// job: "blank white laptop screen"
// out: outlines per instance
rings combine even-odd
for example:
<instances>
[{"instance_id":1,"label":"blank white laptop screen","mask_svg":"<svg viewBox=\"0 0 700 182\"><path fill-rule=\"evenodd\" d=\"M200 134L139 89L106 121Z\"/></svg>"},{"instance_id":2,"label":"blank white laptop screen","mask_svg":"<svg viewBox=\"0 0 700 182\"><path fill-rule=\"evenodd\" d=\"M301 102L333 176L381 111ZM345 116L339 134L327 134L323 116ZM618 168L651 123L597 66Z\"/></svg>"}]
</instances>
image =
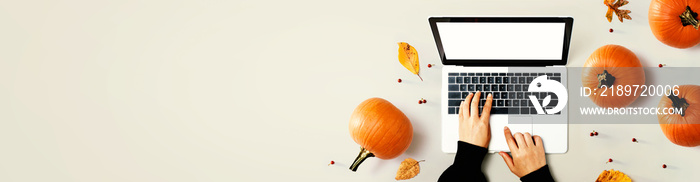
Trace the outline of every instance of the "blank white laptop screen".
<instances>
[{"instance_id":1,"label":"blank white laptop screen","mask_svg":"<svg viewBox=\"0 0 700 182\"><path fill-rule=\"evenodd\" d=\"M548 22L530 23L509 23L487 22L436 22L446 59L483 60L558 60L562 58L564 40L565 26L565 22L557 23Z\"/></svg>"}]
</instances>

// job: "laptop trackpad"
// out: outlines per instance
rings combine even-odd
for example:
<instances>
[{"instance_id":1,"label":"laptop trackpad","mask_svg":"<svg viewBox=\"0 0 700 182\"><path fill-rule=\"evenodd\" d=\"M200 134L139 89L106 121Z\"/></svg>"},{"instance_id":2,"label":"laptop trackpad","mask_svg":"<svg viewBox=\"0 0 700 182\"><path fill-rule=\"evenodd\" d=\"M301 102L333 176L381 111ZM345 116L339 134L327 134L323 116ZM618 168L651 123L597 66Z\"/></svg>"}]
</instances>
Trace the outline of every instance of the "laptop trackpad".
<instances>
[{"instance_id":1,"label":"laptop trackpad","mask_svg":"<svg viewBox=\"0 0 700 182\"><path fill-rule=\"evenodd\" d=\"M531 134L532 134L532 117L526 116L509 116L508 119L508 124L507 124L513 134L514 133L519 132L523 133L527 132Z\"/></svg>"},{"instance_id":2,"label":"laptop trackpad","mask_svg":"<svg viewBox=\"0 0 700 182\"><path fill-rule=\"evenodd\" d=\"M504 126L508 126L508 127L514 135L517 132L523 133L527 132L532 134L532 117L526 116L515 116L499 115L504 117L493 117L498 115L492 115L490 125L491 123L491 134L492 138L489 147L489 151L492 152L504 151L508 152L509 150L508 146L505 140L504 129L503 131Z\"/></svg>"}]
</instances>

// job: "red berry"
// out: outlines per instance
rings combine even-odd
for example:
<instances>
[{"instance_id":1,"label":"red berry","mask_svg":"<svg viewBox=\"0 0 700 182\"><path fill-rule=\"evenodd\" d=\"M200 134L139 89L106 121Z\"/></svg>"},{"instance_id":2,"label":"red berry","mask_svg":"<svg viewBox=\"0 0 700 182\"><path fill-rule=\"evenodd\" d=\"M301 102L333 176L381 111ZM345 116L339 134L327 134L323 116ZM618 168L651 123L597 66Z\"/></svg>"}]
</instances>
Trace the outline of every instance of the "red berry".
<instances>
[{"instance_id":1,"label":"red berry","mask_svg":"<svg viewBox=\"0 0 700 182\"><path fill-rule=\"evenodd\" d=\"M632 138L632 142L637 142L637 139L636 138Z\"/></svg>"},{"instance_id":2,"label":"red berry","mask_svg":"<svg viewBox=\"0 0 700 182\"><path fill-rule=\"evenodd\" d=\"M592 133L591 131L590 136L593 137L594 135L593 131Z\"/></svg>"},{"instance_id":3,"label":"red berry","mask_svg":"<svg viewBox=\"0 0 700 182\"><path fill-rule=\"evenodd\" d=\"M613 31L612 27L611 29L610 27L609 32L612 33Z\"/></svg>"},{"instance_id":4,"label":"red berry","mask_svg":"<svg viewBox=\"0 0 700 182\"><path fill-rule=\"evenodd\" d=\"M423 104L423 101L421 100L420 99L418 103L420 104Z\"/></svg>"},{"instance_id":5,"label":"red berry","mask_svg":"<svg viewBox=\"0 0 700 182\"><path fill-rule=\"evenodd\" d=\"M608 162L611 162L609 163L613 162L613 159L609 158Z\"/></svg>"},{"instance_id":6,"label":"red berry","mask_svg":"<svg viewBox=\"0 0 700 182\"><path fill-rule=\"evenodd\" d=\"M428 64L427 67L430 68L432 67L432 64Z\"/></svg>"},{"instance_id":7,"label":"red berry","mask_svg":"<svg viewBox=\"0 0 700 182\"><path fill-rule=\"evenodd\" d=\"M423 103L427 103L427 100L423 99L422 101Z\"/></svg>"},{"instance_id":8,"label":"red berry","mask_svg":"<svg viewBox=\"0 0 700 182\"><path fill-rule=\"evenodd\" d=\"M662 168L667 168L667 166L668 165L664 164L663 163Z\"/></svg>"},{"instance_id":9,"label":"red berry","mask_svg":"<svg viewBox=\"0 0 700 182\"><path fill-rule=\"evenodd\" d=\"M597 136L598 136L598 132L594 132L594 135Z\"/></svg>"},{"instance_id":10,"label":"red berry","mask_svg":"<svg viewBox=\"0 0 700 182\"><path fill-rule=\"evenodd\" d=\"M658 67L661 68L664 66L661 64L659 64Z\"/></svg>"},{"instance_id":11,"label":"red berry","mask_svg":"<svg viewBox=\"0 0 700 182\"><path fill-rule=\"evenodd\" d=\"M402 81L402 79L398 79L398 83L401 83Z\"/></svg>"},{"instance_id":12,"label":"red berry","mask_svg":"<svg viewBox=\"0 0 700 182\"><path fill-rule=\"evenodd\" d=\"M333 161L330 162L331 166L332 165L336 163Z\"/></svg>"}]
</instances>

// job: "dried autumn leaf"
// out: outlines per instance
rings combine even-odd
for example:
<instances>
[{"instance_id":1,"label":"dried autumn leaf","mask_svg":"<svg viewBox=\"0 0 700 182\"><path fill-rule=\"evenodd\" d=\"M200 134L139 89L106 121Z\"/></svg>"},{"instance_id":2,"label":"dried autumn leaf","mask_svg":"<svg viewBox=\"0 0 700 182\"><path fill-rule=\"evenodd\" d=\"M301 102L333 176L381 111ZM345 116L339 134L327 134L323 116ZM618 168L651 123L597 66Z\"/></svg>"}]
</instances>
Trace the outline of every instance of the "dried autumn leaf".
<instances>
[{"instance_id":1,"label":"dried autumn leaf","mask_svg":"<svg viewBox=\"0 0 700 182\"><path fill-rule=\"evenodd\" d=\"M610 171L605 170L603 171L596 180L596 182L631 182L632 180L625 174L619 171L617 171L613 169L609 170Z\"/></svg>"},{"instance_id":2,"label":"dried autumn leaf","mask_svg":"<svg viewBox=\"0 0 700 182\"><path fill-rule=\"evenodd\" d=\"M631 21L631 16L630 18L629 13L631 13L631 11L629 10L619 10L619 8L616 12L616 16L617 15L620 22L623 22L623 18L626 19L630 19Z\"/></svg>"},{"instance_id":3,"label":"dried autumn leaf","mask_svg":"<svg viewBox=\"0 0 700 182\"><path fill-rule=\"evenodd\" d=\"M410 158L408 158L401 162L395 178L397 180L405 180L410 179L414 177L419 173L420 173L420 167L419 162L423 162L421 161L415 161L417 160Z\"/></svg>"},{"instance_id":4,"label":"dried autumn leaf","mask_svg":"<svg viewBox=\"0 0 700 182\"><path fill-rule=\"evenodd\" d=\"M401 64L407 69L414 74L416 74L421 80L422 82L422 76L421 78L419 74L420 68L419 61L417 52L414 47L404 42L399 42L398 45L399 45L398 54L398 58Z\"/></svg>"},{"instance_id":5,"label":"dried autumn leaf","mask_svg":"<svg viewBox=\"0 0 700 182\"><path fill-rule=\"evenodd\" d=\"M612 20L613 13L617 16L620 22L623 22L623 19L627 19L631 20L631 16L628 15L632 12L629 10L623 10L618 8L629 3L629 1L625 0L616 0L618 1L612 0L604 0L604 4L608 7L608 10L605 16L610 23Z\"/></svg>"}]
</instances>

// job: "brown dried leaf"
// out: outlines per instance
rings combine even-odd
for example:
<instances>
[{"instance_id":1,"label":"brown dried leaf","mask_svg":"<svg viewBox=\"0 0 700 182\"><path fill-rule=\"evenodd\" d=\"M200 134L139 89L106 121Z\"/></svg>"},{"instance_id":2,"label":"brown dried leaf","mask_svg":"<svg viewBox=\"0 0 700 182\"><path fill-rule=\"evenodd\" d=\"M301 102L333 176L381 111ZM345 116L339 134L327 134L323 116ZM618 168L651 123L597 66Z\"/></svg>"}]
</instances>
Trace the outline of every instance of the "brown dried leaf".
<instances>
[{"instance_id":1,"label":"brown dried leaf","mask_svg":"<svg viewBox=\"0 0 700 182\"><path fill-rule=\"evenodd\" d=\"M618 2L622 2L620 4L620 6L623 6L629 3L629 1L625 0L623 0Z\"/></svg>"},{"instance_id":2,"label":"brown dried leaf","mask_svg":"<svg viewBox=\"0 0 700 182\"><path fill-rule=\"evenodd\" d=\"M617 171L613 169L609 170L610 171L605 170L603 171L596 180L596 182L631 182L632 180L625 174L619 171Z\"/></svg>"},{"instance_id":3,"label":"brown dried leaf","mask_svg":"<svg viewBox=\"0 0 700 182\"><path fill-rule=\"evenodd\" d=\"M619 8L616 12L617 16L618 14L618 18L622 23L624 17L625 20L626 19L632 20L631 19L630 15L629 17L630 10L619 10Z\"/></svg>"},{"instance_id":4,"label":"brown dried leaf","mask_svg":"<svg viewBox=\"0 0 700 182\"><path fill-rule=\"evenodd\" d=\"M397 180L405 180L410 179L414 177L419 173L420 173L420 167L419 162L423 162L421 161L415 161L417 160L410 158L408 158L401 162L395 178Z\"/></svg>"},{"instance_id":5,"label":"brown dried leaf","mask_svg":"<svg viewBox=\"0 0 700 182\"><path fill-rule=\"evenodd\" d=\"M604 3L608 8L606 15L607 20L610 22L612 21L612 12L614 12L620 22L623 22L623 19L627 19L631 20L632 18L628 15L632 12L629 10L625 10L619 9L620 7L625 5L629 3L629 1L625 0L616 0L618 1L612 0L604 0Z\"/></svg>"}]
</instances>

